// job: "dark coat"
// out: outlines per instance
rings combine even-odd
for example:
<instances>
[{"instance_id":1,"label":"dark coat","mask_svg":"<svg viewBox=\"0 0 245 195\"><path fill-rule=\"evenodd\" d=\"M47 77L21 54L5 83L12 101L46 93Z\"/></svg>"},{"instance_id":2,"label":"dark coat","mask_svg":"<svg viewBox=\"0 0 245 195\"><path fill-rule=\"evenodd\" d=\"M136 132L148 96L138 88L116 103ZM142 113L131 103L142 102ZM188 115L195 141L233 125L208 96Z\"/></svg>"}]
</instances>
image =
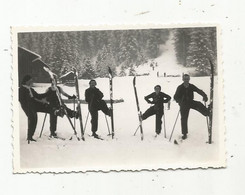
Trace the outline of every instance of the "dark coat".
<instances>
[{"instance_id":1,"label":"dark coat","mask_svg":"<svg viewBox=\"0 0 245 195\"><path fill-rule=\"evenodd\" d=\"M40 102L35 99L40 99L38 100L45 98L47 94L46 93L42 94L38 94L33 88L30 88L31 91L33 96L31 96L29 89L23 86L19 87L19 101L23 110L24 110L28 116L29 110L33 110L36 111L41 107L44 105Z\"/></svg>"},{"instance_id":2,"label":"dark coat","mask_svg":"<svg viewBox=\"0 0 245 195\"><path fill-rule=\"evenodd\" d=\"M189 104L193 101L194 97L194 92L196 92L202 96L206 98L207 98L207 95L201 90L194 85L192 84L188 84L190 85L186 88L184 85L184 83L180 84L182 85L179 85L175 93L174 98L175 99L177 103L182 104L182 103L185 104Z\"/></svg>"},{"instance_id":3,"label":"dark coat","mask_svg":"<svg viewBox=\"0 0 245 195\"><path fill-rule=\"evenodd\" d=\"M56 92L56 90L52 90L52 89L53 88L49 87L46 92L47 96L46 99L50 104L51 105L54 107L58 107L62 106L60 104L59 98ZM59 91L59 94L61 90L59 86L57 86L57 87Z\"/></svg>"},{"instance_id":4,"label":"dark coat","mask_svg":"<svg viewBox=\"0 0 245 195\"><path fill-rule=\"evenodd\" d=\"M92 88L91 87L87 89L86 88L85 95L85 101L88 103L88 107L90 111L93 110L98 110L99 108L100 102L104 96L102 92L97 88L96 87Z\"/></svg>"},{"instance_id":5,"label":"dark coat","mask_svg":"<svg viewBox=\"0 0 245 195\"><path fill-rule=\"evenodd\" d=\"M145 97L145 100L149 103L155 104L154 105L155 110L160 110L162 111L164 107L164 103L166 103L170 101L171 99L172 98L168 95L162 92L159 92L159 94L157 94L154 92L150 94ZM151 99L153 100L150 100Z\"/></svg>"}]
</instances>

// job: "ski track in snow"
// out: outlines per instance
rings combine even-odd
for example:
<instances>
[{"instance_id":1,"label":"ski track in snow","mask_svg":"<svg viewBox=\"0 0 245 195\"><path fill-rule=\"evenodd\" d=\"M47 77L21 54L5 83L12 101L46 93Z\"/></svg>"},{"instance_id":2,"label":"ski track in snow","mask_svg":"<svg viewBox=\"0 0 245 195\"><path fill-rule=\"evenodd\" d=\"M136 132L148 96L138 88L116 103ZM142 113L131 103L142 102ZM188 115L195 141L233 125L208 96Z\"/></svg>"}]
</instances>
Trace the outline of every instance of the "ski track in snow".
<instances>
[{"instance_id":1,"label":"ski track in snow","mask_svg":"<svg viewBox=\"0 0 245 195\"><path fill-rule=\"evenodd\" d=\"M58 117L57 134L67 139L65 141L57 139L48 140L49 130L49 117L47 117L42 138L38 138L40 133L44 117L44 113L38 113L38 122L34 138L38 140L28 145L26 140L27 128L27 119L20 106L20 162L22 168L65 168L78 167L83 170L95 170L126 169L137 169L141 168L155 169L160 167L164 168L190 167L207 166L211 163L215 163L219 158L220 148L217 117L218 109L216 102L218 98L215 92L214 97L213 144L206 144L208 137L208 131L205 117L193 110L190 111L189 120L189 134L188 139L177 145L173 144L174 139L178 139L181 135L180 118L178 120L171 142L168 141L175 120L179 109L178 104L171 99L171 110L165 110L165 114L167 133L167 139L164 138L163 131L161 135L155 138L155 116L149 118L143 122L144 140L140 141L140 134L139 129L136 136L133 135L138 125L138 120L137 111L133 87L133 77L115 77L113 81L114 99L123 98L125 102L114 104L114 108L115 140L108 136L108 132L104 115L99 111L99 117L98 134L102 136L105 140L99 140L87 135L91 133L90 116L85 131L85 137L86 141L77 141L74 135L72 140L68 139L73 135L73 131L66 117L62 118ZM160 78L153 76L142 76L136 78L136 83L140 107L143 113L150 106L144 99L145 96L153 92L153 87L157 84L162 85L162 91L173 97L177 86L182 83L181 77L172 77ZM203 90L209 96L210 77L198 77L193 78L189 81ZM109 78L97 78L97 86L104 94L104 99L109 99ZM89 87L88 80L79 80L80 95L83 100L85 89ZM50 84L38 84L34 89L39 92L44 92ZM68 94L75 94L75 87L71 87L60 85ZM88 112L87 105L82 104L83 125ZM79 136L81 135L78 119L75 126ZM201 101L202 99L197 93L194 98ZM73 104L68 104L68 107L73 108ZM217 78L215 78L215 88L217 85ZM110 126L110 117L107 118Z\"/></svg>"}]
</instances>

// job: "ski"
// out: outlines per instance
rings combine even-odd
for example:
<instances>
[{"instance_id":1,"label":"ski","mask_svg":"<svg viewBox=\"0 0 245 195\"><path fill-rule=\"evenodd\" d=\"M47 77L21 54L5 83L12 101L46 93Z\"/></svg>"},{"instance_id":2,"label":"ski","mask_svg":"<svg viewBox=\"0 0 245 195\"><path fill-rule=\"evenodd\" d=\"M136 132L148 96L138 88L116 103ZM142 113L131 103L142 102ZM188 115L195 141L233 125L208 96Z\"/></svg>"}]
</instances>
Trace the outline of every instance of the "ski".
<instances>
[{"instance_id":1,"label":"ski","mask_svg":"<svg viewBox=\"0 0 245 195\"><path fill-rule=\"evenodd\" d=\"M213 96L214 80L214 66L211 60L209 60L210 65L211 69L210 80L210 103L209 107L210 111L209 117L208 130L208 143L211 144L212 142L212 129L213 119L212 121L213 117Z\"/></svg>"},{"instance_id":2,"label":"ski","mask_svg":"<svg viewBox=\"0 0 245 195\"><path fill-rule=\"evenodd\" d=\"M59 139L65 141L66 139L62 137L58 136L49 136L48 139L50 140L55 139Z\"/></svg>"},{"instance_id":3,"label":"ski","mask_svg":"<svg viewBox=\"0 0 245 195\"><path fill-rule=\"evenodd\" d=\"M93 135L93 138L101 140L105 140L103 138L99 137L94 137Z\"/></svg>"},{"instance_id":4,"label":"ski","mask_svg":"<svg viewBox=\"0 0 245 195\"><path fill-rule=\"evenodd\" d=\"M98 136L94 137L93 135L89 135L89 137L92 137L96 139L103 140L104 140L102 137Z\"/></svg>"},{"instance_id":5,"label":"ski","mask_svg":"<svg viewBox=\"0 0 245 195\"><path fill-rule=\"evenodd\" d=\"M65 105L61 97L59 90L58 90L56 81L54 77L55 75L49 68L44 66L43 68L50 76L50 77L52 80L55 86L56 90L56 94L59 100L60 107L62 108L71 126L78 141L80 141L80 139L77 135L77 133L73 124L72 123L71 119L69 117L65 108Z\"/></svg>"},{"instance_id":6,"label":"ski","mask_svg":"<svg viewBox=\"0 0 245 195\"><path fill-rule=\"evenodd\" d=\"M137 108L139 121L139 125L141 136L141 140L143 140L143 134L142 119L142 114L140 110L138 98L136 86L136 76L134 76L133 80L133 84L135 96Z\"/></svg>"},{"instance_id":7,"label":"ski","mask_svg":"<svg viewBox=\"0 0 245 195\"><path fill-rule=\"evenodd\" d=\"M82 118L82 114L80 102L79 99L80 101L79 85L78 80L78 76L77 71L74 67L73 69L74 74L75 86L76 90L77 104L77 112L79 113L79 117L81 132L81 138L84 142L85 141L84 134L83 123Z\"/></svg>"},{"instance_id":8,"label":"ski","mask_svg":"<svg viewBox=\"0 0 245 195\"><path fill-rule=\"evenodd\" d=\"M114 137L114 124L113 109L113 78L112 71L110 67L108 67L109 76L110 90L110 97L111 113L111 124L112 136L112 140Z\"/></svg>"},{"instance_id":9,"label":"ski","mask_svg":"<svg viewBox=\"0 0 245 195\"><path fill-rule=\"evenodd\" d=\"M178 145L184 141L184 139L180 138L178 140L176 139L174 140L174 144L177 145Z\"/></svg>"}]
</instances>

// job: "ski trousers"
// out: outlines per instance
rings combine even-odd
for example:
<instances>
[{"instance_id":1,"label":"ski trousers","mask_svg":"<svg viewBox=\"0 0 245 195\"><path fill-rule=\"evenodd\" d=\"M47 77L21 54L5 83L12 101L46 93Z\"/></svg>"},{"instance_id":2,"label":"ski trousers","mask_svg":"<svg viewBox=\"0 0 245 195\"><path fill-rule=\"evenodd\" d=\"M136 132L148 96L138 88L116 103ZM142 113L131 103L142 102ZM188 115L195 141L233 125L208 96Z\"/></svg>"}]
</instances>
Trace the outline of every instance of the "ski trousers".
<instances>
[{"instance_id":1,"label":"ski trousers","mask_svg":"<svg viewBox=\"0 0 245 195\"><path fill-rule=\"evenodd\" d=\"M53 113L53 109L50 105L46 104L39 103L34 105L26 107L22 107L28 119L28 126L27 135L27 139L31 139L34 134L36 129L37 121L38 117L37 116L37 112L52 113Z\"/></svg>"},{"instance_id":2,"label":"ski trousers","mask_svg":"<svg viewBox=\"0 0 245 195\"><path fill-rule=\"evenodd\" d=\"M181 107L180 105L181 122L182 134L185 135L183 134L188 134L188 118L190 109L193 109L201 113L202 115L207 116L209 115L209 110L200 102L199 101L195 101L193 100L192 102L188 103L182 103Z\"/></svg>"},{"instance_id":3,"label":"ski trousers","mask_svg":"<svg viewBox=\"0 0 245 195\"><path fill-rule=\"evenodd\" d=\"M54 113L50 113L50 132L52 136L56 131L57 127L57 117ZM65 107L68 117L73 118L75 115L75 111L72 110L65 106ZM59 107L57 106L54 107L57 109L59 109Z\"/></svg>"},{"instance_id":4,"label":"ski trousers","mask_svg":"<svg viewBox=\"0 0 245 195\"><path fill-rule=\"evenodd\" d=\"M160 134L161 133L162 125L162 117L164 113L163 110L163 108L157 110L153 107L155 106L150 107L150 108L146 110L142 116L142 120L144 120L153 115L156 115L155 126L155 130L157 134Z\"/></svg>"},{"instance_id":5,"label":"ski trousers","mask_svg":"<svg viewBox=\"0 0 245 195\"><path fill-rule=\"evenodd\" d=\"M91 129L92 133L96 133L98 128L98 111L101 110L104 114L109 115L110 113L109 109L105 101L104 100L100 100L96 107L95 108L91 107L89 110L89 111L91 115Z\"/></svg>"}]
</instances>

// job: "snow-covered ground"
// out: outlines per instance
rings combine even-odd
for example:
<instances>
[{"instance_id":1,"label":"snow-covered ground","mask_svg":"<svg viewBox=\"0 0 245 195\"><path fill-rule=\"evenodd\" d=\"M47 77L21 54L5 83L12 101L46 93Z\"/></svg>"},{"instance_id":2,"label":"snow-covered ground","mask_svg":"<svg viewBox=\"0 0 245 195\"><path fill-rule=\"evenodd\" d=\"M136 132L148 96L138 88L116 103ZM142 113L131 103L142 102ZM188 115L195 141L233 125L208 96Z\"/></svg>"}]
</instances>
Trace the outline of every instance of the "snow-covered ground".
<instances>
[{"instance_id":1,"label":"snow-covered ground","mask_svg":"<svg viewBox=\"0 0 245 195\"><path fill-rule=\"evenodd\" d=\"M24 172L26 168L33 170L46 170L61 171L65 168L66 171L91 170L125 170L132 169L136 170L143 169L172 168L220 166L224 164L223 124L219 124L219 118L222 117L218 103L219 99L217 91L215 91L214 106L213 144L206 144L208 137L206 118L196 111L191 110L189 117L189 132L188 139L177 145L173 144L173 139L178 139L181 135L180 118L178 119L171 143L163 137L163 129L161 136L154 138L155 132L155 116L143 121L144 138L141 142L139 131L135 137L133 135L138 125L138 118L132 81L134 77L115 77L113 81L114 99L124 98L124 102L115 104L114 107L115 129L115 140L107 136L108 132L106 122L104 115L100 111L98 132L105 140L98 140L87 135L92 133L89 120L85 132L85 137L86 141L77 141L74 136L72 140L68 139L73 135L73 131L66 117L62 118L58 118L57 134L67 139L64 141L56 139L48 140L49 130L49 118L48 116L45 124L42 138L38 138L44 118L44 113L38 113L38 123L34 137L37 141L28 145L26 140L27 128L27 118L19 105L19 131L20 161L20 167ZM150 106L144 99L144 96L153 92L153 87L157 84L162 85L162 91L173 97L177 86L182 83L181 77L169 77L161 78L154 76L141 76L136 79L140 107L143 112ZM167 138L169 138L175 120L179 109L178 104L171 99L171 109L165 111ZM209 95L210 77L197 77L191 78L191 82L203 90ZM109 99L109 78L96 79L98 88L104 93L104 99ZM88 86L88 80L79 80L81 98L84 99L84 92ZM35 87L35 91L44 92L49 85L45 84L41 84ZM75 94L75 87L60 86L69 94ZM82 107L83 120L84 124L88 112L87 105L83 104ZM77 119L76 124L76 128L80 136L79 124ZM202 101L202 98L197 94L194 99ZM217 89L217 78L215 78L215 89ZM69 107L74 108L71 103ZM108 121L110 125L109 117Z\"/></svg>"},{"instance_id":2,"label":"snow-covered ground","mask_svg":"<svg viewBox=\"0 0 245 195\"><path fill-rule=\"evenodd\" d=\"M177 62L173 36L173 34L171 31L168 41L164 44L160 45L160 56L153 60L149 60L148 62L137 67L135 70L138 74L144 74L148 73L151 75L155 75L160 74L158 75L163 77L164 73L168 76L173 76L182 75L182 73L186 73L189 74L194 72L195 68L191 67L187 68L181 65ZM154 70L150 65L151 63L156 64L158 65L154 67Z\"/></svg>"}]
</instances>

